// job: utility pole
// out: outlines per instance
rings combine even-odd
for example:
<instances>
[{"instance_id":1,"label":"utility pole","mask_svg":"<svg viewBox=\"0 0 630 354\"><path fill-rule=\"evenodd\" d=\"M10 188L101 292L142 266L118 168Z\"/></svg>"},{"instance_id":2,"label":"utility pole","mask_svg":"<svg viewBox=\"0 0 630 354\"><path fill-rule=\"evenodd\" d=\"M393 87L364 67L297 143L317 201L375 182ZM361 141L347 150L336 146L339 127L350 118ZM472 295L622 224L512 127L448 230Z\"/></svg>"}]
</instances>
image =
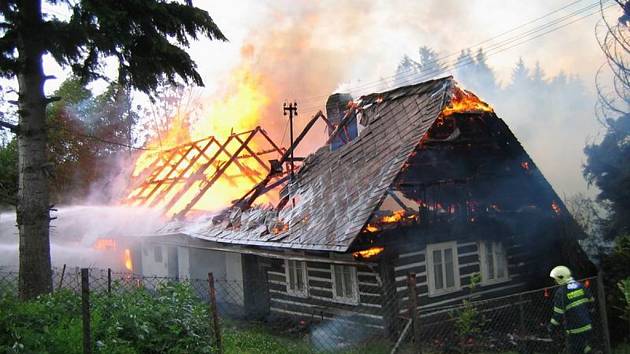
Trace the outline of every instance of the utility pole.
<instances>
[{"instance_id":1,"label":"utility pole","mask_svg":"<svg viewBox=\"0 0 630 354\"><path fill-rule=\"evenodd\" d=\"M290 133L290 147L291 151L290 158L290 178L293 179L294 175L294 151L293 146L294 142L293 131L293 118L298 115L297 108L297 103L295 102L289 105L285 102L283 106L283 115L285 116L289 113Z\"/></svg>"}]
</instances>

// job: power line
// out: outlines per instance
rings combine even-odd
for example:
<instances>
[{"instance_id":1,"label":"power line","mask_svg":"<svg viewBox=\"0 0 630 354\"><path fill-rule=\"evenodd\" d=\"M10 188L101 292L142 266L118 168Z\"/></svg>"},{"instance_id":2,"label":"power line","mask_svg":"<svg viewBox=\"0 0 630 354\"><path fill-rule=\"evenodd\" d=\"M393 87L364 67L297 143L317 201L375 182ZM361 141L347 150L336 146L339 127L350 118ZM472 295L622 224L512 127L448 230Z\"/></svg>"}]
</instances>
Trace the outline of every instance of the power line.
<instances>
[{"instance_id":1,"label":"power line","mask_svg":"<svg viewBox=\"0 0 630 354\"><path fill-rule=\"evenodd\" d=\"M490 57L548 34L591 16L599 12L599 10L594 11L565 23L561 23L566 20L594 9L599 3L585 7L559 19L530 30L524 35L515 36L493 46L486 50L486 57ZM435 68L431 70L427 70L415 71L411 74L405 75L392 75L390 80L397 80L404 79L405 83L418 82L475 63L472 58L465 61L461 61L450 64L447 62L440 63L443 69L436 71ZM388 82L384 79L367 84L353 87L350 87L350 90L366 89L383 85L388 85ZM320 104L308 105L303 109L307 110L320 107ZM603 9L606 10L616 5L612 4ZM436 59L433 63L438 63ZM306 102L313 102L312 100ZM608 2L608 0L603 1Z\"/></svg>"},{"instance_id":2,"label":"power line","mask_svg":"<svg viewBox=\"0 0 630 354\"><path fill-rule=\"evenodd\" d=\"M94 135L78 133L66 128L60 128L74 136L82 137L98 141L102 143L112 145L124 147L130 149L142 151L159 151L158 149L154 149L141 147L138 147L123 143L111 141Z\"/></svg>"},{"instance_id":3,"label":"power line","mask_svg":"<svg viewBox=\"0 0 630 354\"><path fill-rule=\"evenodd\" d=\"M505 39L490 46L490 50L495 49L499 49L504 46L559 24L577 15L580 15L593 9L599 6L599 1L576 10L571 13L544 23L538 26ZM440 57L426 63L426 65L439 64L448 66L446 59L457 55L463 51L471 49L482 44L490 42L498 38L552 15L583 1L579 0L566 5L551 12L501 33L476 44L455 52ZM361 90L379 86L387 83L388 80L410 78L422 73L413 69L409 69L402 72L387 77L374 81L351 87L350 90ZM315 100L327 97L326 95L318 95L314 96L304 97L300 102L306 102L307 106ZM565 26L563 25L557 27L554 31ZM576 22L571 20L567 25ZM541 36L534 36L530 40ZM605 3L611 0L604 0ZM585 17L593 15L592 13ZM508 49L515 46L510 46ZM549 33L553 31L544 33ZM408 72L408 74L403 73Z\"/></svg>"},{"instance_id":4,"label":"power line","mask_svg":"<svg viewBox=\"0 0 630 354\"><path fill-rule=\"evenodd\" d=\"M63 127L58 127L59 129L64 131L75 137L81 137L98 141L105 144L114 145L136 150L147 151L158 151L157 149L153 149L141 147L138 147L123 143L113 141L89 134L85 134L74 131L74 130ZM0 129L8 129L14 133L18 133L16 132L19 131L19 126L15 125L5 122L0 121Z\"/></svg>"}]
</instances>

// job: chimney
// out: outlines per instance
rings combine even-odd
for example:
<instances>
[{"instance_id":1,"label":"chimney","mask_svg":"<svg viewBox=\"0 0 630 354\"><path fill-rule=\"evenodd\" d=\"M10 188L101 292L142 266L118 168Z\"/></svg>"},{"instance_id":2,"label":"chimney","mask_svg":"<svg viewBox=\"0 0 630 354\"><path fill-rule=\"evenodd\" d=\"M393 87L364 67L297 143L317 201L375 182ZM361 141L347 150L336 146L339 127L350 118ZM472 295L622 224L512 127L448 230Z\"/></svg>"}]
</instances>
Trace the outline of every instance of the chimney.
<instances>
[{"instance_id":1,"label":"chimney","mask_svg":"<svg viewBox=\"0 0 630 354\"><path fill-rule=\"evenodd\" d=\"M347 93L337 93L330 95L326 103L327 117L332 125L336 128L341 122L348 109L348 105L353 99L351 95ZM357 137L358 133L356 116L346 124L345 130L344 128L331 143L331 150L335 150L351 140ZM334 129L327 128L329 137L333 133Z\"/></svg>"}]
</instances>

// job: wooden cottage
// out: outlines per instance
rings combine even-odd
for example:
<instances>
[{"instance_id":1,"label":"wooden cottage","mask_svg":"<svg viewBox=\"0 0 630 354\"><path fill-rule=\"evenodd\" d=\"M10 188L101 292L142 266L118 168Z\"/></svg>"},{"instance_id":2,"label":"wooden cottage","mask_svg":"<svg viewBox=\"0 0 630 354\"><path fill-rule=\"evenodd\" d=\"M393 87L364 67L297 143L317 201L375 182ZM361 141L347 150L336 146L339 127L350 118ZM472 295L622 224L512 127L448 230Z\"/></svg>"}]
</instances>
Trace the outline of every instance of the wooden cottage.
<instances>
[{"instance_id":1,"label":"wooden cottage","mask_svg":"<svg viewBox=\"0 0 630 354\"><path fill-rule=\"evenodd\" d=\"M329 143L307 158L280 192L281 202L275 207L252 206L242 200L220 215L203 223L196 221L193 233L184 221L175 222L150 241L168 244L236 255L242 259L237 278L243 281L243 304L257 315L293 315L324 319L345 316L368 327L390 329L408 306L407 274L415 274L417 302L422 311L457 303L469 296L472 279L479 278L474 295L479 298L491 298L547 285L549 269L558 264L566 264L582 275L592 271L592 266L576 242L581 233L562 202L502 119L498 118L491 108L471 93L458 88L451 76L363 97L353 102L348 95L333 95L329 100L327 117L331 125Z\"/></svg>"}]
</instances>

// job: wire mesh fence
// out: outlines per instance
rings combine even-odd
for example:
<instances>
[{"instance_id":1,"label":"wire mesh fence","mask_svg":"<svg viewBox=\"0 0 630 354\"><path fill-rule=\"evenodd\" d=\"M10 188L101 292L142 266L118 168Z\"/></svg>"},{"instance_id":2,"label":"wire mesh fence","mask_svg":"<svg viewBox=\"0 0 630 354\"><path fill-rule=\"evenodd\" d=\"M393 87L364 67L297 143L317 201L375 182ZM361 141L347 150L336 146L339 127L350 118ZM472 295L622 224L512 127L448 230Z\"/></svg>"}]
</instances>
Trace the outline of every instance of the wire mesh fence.
<instances>
[{"instance_id":1,"label":"wire mesh fence","mask_svg":"<svg viewBox=\"0 0 630 354\"><path fill-rule=\"evenodd\" d=\"M490 299L474 300L477 296L472 292L469 300L464 300L460 305L437 307L421 310L418 317L420 345L426 352L513 353L563 353L570 344L571 339L564 328L573 324L562 323L558 326L549 326L554 309L553 297L561 286L548 288L535 290ZM581 281L593 296L593 301L587 304L591 319L592 330L587 332L588 339L584 346L588 345L592 350L604 352L605 346L604 339L606 335L602 326L599 302L604 300L598 297L597 278L589 278Z\"/></svg>"},{"instance_id":2,"label":"wire mesh fence","mask_svg":"<svg viewBox=\"0 0 630 354\"><path fill-rule=\"evenodd\" d=\"M416 298L416 311L409 311L415 305L401 302L396 290L375 284L359 283L355 289L339 289L343 296L310 279L304 292L299 292L290 284L280 284L265 278L249 281L218 279L185 279L146 276L100 269L89 269L89 286L91 294L123 293L139 289L151 294L158 294L159 289L166 284L186 282L196 297L210 306L218 319L208 318L209 325L214 327L213 344L219 350L251 335L254 327L256 332L291 348L290 352L379 353L402 352L447 353L562 353L568 345L569 336L561 330L549 333L548 324L553 312L553 297L557 287L528 291L495 298L484 298L483 293L471 289L465 298L448 302L444 305L426 303L426 298ZM605 352L605 330L602 326L600 309L601 301L597 278L589 278L581 281L593 296L595 301L589 304L593 329L588 332L590 346L597 351ZM55 268L53 275L53 287L55 291L65 289L79 294L81 290L81 272L79 268ZM17 292L17 272L0 269L0 295ZM232 352L240 352L232 347Z\"/></svg>"}]
</instances>

